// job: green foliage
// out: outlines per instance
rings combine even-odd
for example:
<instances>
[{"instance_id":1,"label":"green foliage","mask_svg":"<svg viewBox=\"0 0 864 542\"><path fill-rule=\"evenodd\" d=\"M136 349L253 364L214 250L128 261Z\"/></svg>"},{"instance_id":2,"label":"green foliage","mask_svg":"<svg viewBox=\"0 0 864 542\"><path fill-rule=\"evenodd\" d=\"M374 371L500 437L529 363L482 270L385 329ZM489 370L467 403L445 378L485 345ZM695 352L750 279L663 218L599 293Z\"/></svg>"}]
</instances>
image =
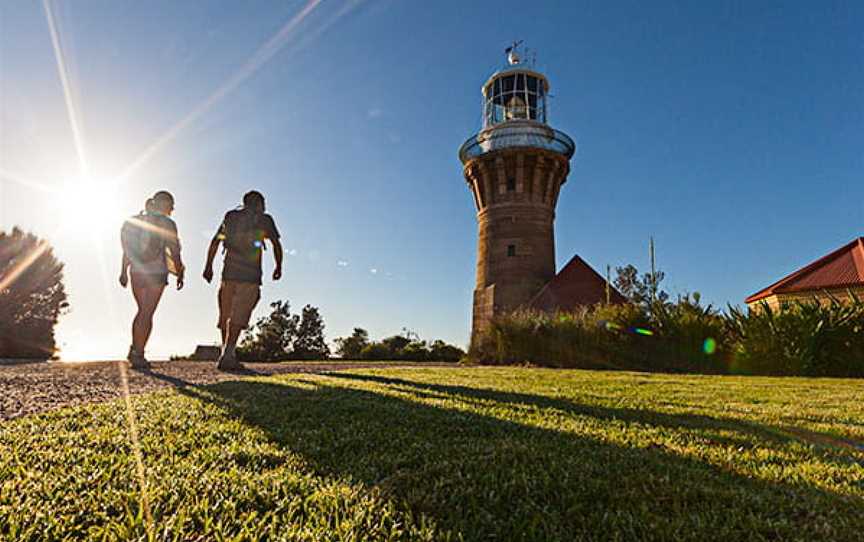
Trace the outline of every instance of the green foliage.
<instances>
[{"instance_id":1,"label":"green foliage","mask_svg":"<svg viewBox=\"0 0 864 542\"><path fill-rule=\"evenodd\" d=\"M466 353L461 349L440 340L436 340L431 343L420 339L418 335L412 331L403 328L402 334L392 336L370 343L368 339L368 332L361 328L355 328L351 337L336 338L337 352L343 359L415 361L419 362L434 361L456 362L462 359Z\"/></svg>"},{"instance_id":2,"label":"green foliage","mask_svg":"<svg viewBox=\"0 0 864 542\"><path fill-rule=\"evenodd\" d=\"M389 348L380 342L374 342L367 345L360 351L359 359L366 360L389 360L392 354Z\"/></svg>"},{"instance_id":3,"label":"green foliage","mask_svg":"<svg viewBox=\"0 0 864 542\"><path fill-rule=\"evenodd\" d=\"M733 372L745 374L802 375L810 376L864 377L864 303L850 292L851 300L843 303L832 297L827 304L816 301L787 303L777 311L764 303L758 309L745 313L732 306L729 311L729 323L730 333L734 341Z\"/></svg>"},{"instance_id":4,"label":"green foliage","mask_svg":"<svg viewBox=\"0 0 864 542\"><path fill-rule=\"evenodd\" d=\"M134 396L129 400L138 424L139 441L133 443L124 401L86 405L4 422L0 434L0 540L23 542L73 540L286 541L561 541L588 540L859 541L864 530L864 430L859 381L664 375L513 368L447 369L429 367L261 377ZM137 451L144 463L144 492L153 522L145 515L135 459Z\"/></svg>"},{"instance_id":5,"label":"green foliage","mask_svg":"<svg viewBox=\"0 0 864 542\"><path fill-rule=\"evenodd\" d=\"M728 373L758 375L782 375L864 377L864 302L854 297L848 303L833 299L829 303L795 302L774 310L765 305L758 310L745 312L732 306L724 314L710 306L702 306L698 294L684 296L673 303L597 306L563 314L517 312L494 319L489 332L472 345L471 358L482 363L495 364L528 362L547 366L581 368L612 368L645 371L686 372L709 374Z\"/></svg>"},{"instance_id":6,"label":"green foliage","mask_svg":"<svg viewBox=\"0 0 864 542\"><path fill-rule=\"evenodd\" d=\"M322 359L327 359L330 355L329 347L327 346L324 333L324 323L319 311L317 308L307 304L302 310L302 317L297 332L297 336L293 344L293 351L288 359L299 359L303 360Z\"/></svg>"},{"instance_id":7,"label":"green foliage","mask_svg":"<svg viewBox=\"0 0 864 542\"><path fill-rule=\"evenodd\" d=\"M56 353L54 329L59 317L68 306L63 280L63 264L57 260L47 242L15 227L11 233L0 232L0 332L0 358L48 359Z\"/></svg>"},{"instance_id":8,"label":"green foliage","mask_svg":"<svg viewBox=\"0 0 864 542\"><path fill-rule=\"evenodd\" d=\"M291 314L288 300L271 303L271 314L261 318L245 335L236 353L241 360L269 362L290 359L325 359L330 355L324 335L324 322L317 308L307 304L302 310L302 315Z\"/></svg>"},{"instance_id":9,"label":"green foliage","mask_svg":"<svg viewBox=\"0 0 864 542\"><path fill-rule=\"evenodd\" d=\"M648 329L649 321L645 312L635 305L610 305L593 308L586 308L570 313L548 313L529 311L518 311L493 320L490 332L484 335L472 349L470 357L481 362L500 364L515 363L530 363L553 367L631 369L650 370L648 353L645 349L649 339L632 331L638 329Z\"/></svg>"},{"instance_id":10,"label":"green foliage","mask_svg":"<svg viewBox=\"0 0 864 542\"><path fill-rule=\"evenodd\" d=\"M631 264L621 267L615 267L616 277L613 281L614 287L632 303L645 307L652 303L652 299L661 302L666 302L669 298L669 294L660 288L660 283L665 279L665 272L657 270L643 274L640 278L637 268Z\"/></svg>"},{"instance_id":11,"label":"green foliage","mask_svg":"<svg viewBox=\"0 0 864 542\"><path fill-rule=\"evenodd\" d=\"M269 315L261 318L255 324L245 335L237 351L238 357L244 360L267 361L277 361L285 359L289 356L300 324L300 315L291 315L289 302L280 300L269 304L272 310Z\"/></svg>"},{"instance_id":12,"label":"green foliage","mask_svg":"<svg viewBox=\"0 0 864 542\"><path fill-rule=\"evenodd\" d=\"M364 348L369 345L369 337L367 329L359 328L354 328L352 335L348 337L342 337L335 339L336 349L336 354L343 359L359 359Z\"/></svg>"}]
</instances>

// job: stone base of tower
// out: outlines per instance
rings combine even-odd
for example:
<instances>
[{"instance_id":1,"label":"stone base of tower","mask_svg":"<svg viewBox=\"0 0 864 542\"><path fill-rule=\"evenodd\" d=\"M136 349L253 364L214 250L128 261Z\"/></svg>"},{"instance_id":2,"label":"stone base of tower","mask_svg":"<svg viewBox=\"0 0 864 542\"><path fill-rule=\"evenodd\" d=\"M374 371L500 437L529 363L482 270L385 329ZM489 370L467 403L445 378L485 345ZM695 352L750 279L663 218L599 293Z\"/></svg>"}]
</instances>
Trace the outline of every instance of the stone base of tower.
<instances>
[{"instance_id":1,"label":"stone base of tower","mask_svg":"<svg viewBox=\"0 0 864 542\"><path fill-rule=\"evenodd\" d=\"M478 339L489 330L491 321L495 315L495 284L484 288L474 290L472 320L471 346L474 347L477 343Z\"/></svg>"}]
</instances>

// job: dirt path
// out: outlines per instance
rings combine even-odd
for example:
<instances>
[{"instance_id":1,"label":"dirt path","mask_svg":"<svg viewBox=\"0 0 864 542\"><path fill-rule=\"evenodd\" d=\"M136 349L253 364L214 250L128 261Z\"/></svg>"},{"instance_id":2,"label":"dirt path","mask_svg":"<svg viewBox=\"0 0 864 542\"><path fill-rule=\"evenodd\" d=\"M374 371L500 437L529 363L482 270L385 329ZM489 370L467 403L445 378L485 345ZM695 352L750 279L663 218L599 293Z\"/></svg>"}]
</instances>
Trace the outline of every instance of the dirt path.
<instances>
[{"instance_id":1,"label":"dirt path","mask_svg":"<svg viewBox=\"0 0 864 542\"><path fill-rule=\"evenodd\" d=\"M73 405L111 400L121 397L121 362L92 362L88 363L41 363L10 365L0 365L0 420L5 420ZM377 368L416 365L403 362L352 363L330 362L268 364L260 363L247 363L245 371L229 373L218 371L213 362L174 361L170 362L153 362L150 373L127 370L131 394L142 393L174 386L200 385L258 375L268 375L288 373L307 373L360 368Z\"/></svg>"}]
</instances>

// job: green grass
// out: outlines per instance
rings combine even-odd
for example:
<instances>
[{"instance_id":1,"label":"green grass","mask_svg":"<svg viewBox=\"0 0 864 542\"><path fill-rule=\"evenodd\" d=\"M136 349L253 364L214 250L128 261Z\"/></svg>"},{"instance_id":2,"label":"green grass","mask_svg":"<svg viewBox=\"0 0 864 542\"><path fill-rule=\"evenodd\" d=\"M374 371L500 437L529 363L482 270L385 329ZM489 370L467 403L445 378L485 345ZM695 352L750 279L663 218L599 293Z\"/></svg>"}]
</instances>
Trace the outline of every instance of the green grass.
<instances>
[{"instance_id":1,"label":"green grass","mask_svg":"<svg viewBox=\"0 0 864 542\"><path fill-rule=\"evenodd\" d=\"M150 538L161 540L671 540L860 540L864 529L864 383L857 381L660 375L512 368L409 368L258 378L135 397L132 401L138 422L153 520ZM73 408L0 424L0 536L10 540L147 539L148 534L123 401L108 404Z\"/></svg>"}]
</instances>

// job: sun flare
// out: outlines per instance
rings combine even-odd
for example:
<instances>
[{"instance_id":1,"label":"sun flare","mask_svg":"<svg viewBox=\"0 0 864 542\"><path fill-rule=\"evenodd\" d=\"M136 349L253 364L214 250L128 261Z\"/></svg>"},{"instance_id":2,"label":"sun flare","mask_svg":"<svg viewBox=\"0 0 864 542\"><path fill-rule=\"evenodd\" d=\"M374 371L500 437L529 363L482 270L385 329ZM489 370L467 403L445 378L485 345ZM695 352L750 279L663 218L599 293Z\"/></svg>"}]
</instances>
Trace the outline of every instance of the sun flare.
<instances>
[{"instance_id":1,"label":"sun flare","mask_svg":"<svg viewBox=\"0 0 864 542\"><path fill-rule=\"evenodd\" d=\"M119 196L118 183L110 179L92 178L83 178L67 181L56 195L56 199L61 227L61 231L68 234L79 235L103 236L116 229L123 215Z\"/></svg>"}]
</instances>

